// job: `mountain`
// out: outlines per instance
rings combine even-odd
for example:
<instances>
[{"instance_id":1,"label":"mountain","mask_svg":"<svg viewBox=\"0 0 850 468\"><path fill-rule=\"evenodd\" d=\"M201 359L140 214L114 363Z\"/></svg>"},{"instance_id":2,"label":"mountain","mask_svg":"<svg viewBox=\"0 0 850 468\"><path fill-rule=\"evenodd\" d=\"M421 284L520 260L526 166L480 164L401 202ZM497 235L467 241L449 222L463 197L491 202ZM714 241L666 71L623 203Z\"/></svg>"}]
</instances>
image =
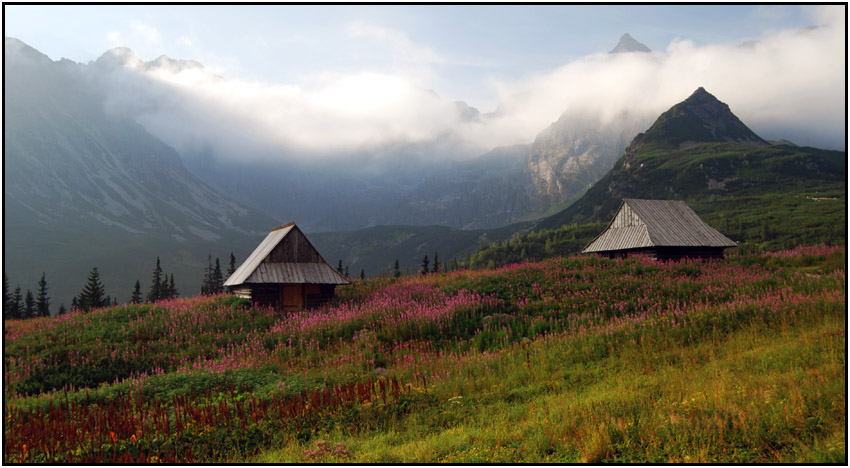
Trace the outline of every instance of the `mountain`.
<instances>
[{"instance_id":1,"label":"mountain","mask_svg":"<svg viewBox=\"0 0 850 468\"><path fill-rule=\"evenodd\" d=\"M149 62L142 61L129 49L121 47L109 50L95 61L85 65L65 61L99 89L88 106L105 106L111 116L142 124L148 132L178 146L180 160L189 172L243 205L251 206L282 222L296 219L306 232L353 230L371 226L393 224L418 225L443 225L464 229L489 229L520 221L537 219L566 205L606 172L639 128L630 116L620 116L607 123L566 113L539 134L530 147L526 144L473 152L459 136L450 133L414 142L400 141L365 150L350 149L343 157L307 156L294 149L265 147L247 135L262 133L254 128L239 132L240 121L226 127L235 134L217 141L224 147L204 142L208 134L219 134L214 123L231 117L193 113L192 109L206 105L183 86L175 86L160 78L178 73L204 77L205 82L223 82L227 79L214 75L198 62L161 57ZM451 102L459 122L476 127L499 117L499 112L483 113L461 101ZM425 90L423 95L430 105L444 105L437 93Z\"/></svg>"},{"instance_id":2,"label":"mountain","mask_svg":"<svg viewBox=\"0 0 850 468\"><path fill-rule=\"evenodd\" d=\"M708 221L740 243L757 242L779 248L786 244L846 241L846 153L784 144L771 145L753 132L731 112L728 106L700 87L690 97L663 113L647 131L636 136L612 169L571 206L537 224L537 230L557 229L570 224L609 221L623 198L683 199Z\"/></svg>"},{"instance_id":3,"label":"mountain","mask_svg":"<svg viewBox=\"0 0 850 468\"><path fill-rule=\"evenodd\" d=\"M518 233L528 232L534 223L525 222L494 229L482 230L461 230L444 226L377 226L349 232L323 233L314 233L310 235L311 241L329 263L335 266L340 259L349 268L352 276L357 276L362 268L369 277L391 274L395 259L399 260L402 272L416 273L425 255L432 261L436 252L444 266L452 257L460 261L468 254L474 254L480 246L496 242L505 242Z\"/></svg>"},{"instance_id":4,"label":"mountain","mask_svg":"<svg viewBox=\"0 0 850 468\"><path fill-rule=\"evenodd\" d=\"M525 171L528 178L527 187L529 210L542 213L554 207L563 208L573 201L598 180L611 168L628 143L639 131L642 120L626 114L605 122L584 116L579 117L565 113L555 122L538 134L533 143L527 161Z\"/></svg>"},{"instance_id":5,"label":"mountain","mask_svg":"<svg viewBox=\"0 0 850 468\"><path fill-rule=\"evenodd\" d=\"M225 259L231 251L244 257L276 220L230 200L186 170L175 150L156 138L131 119L105 112L105 97L85 67L67 60L53 61L14 38L4 38L4 267L13 285L20 283L23 289L33 288L41 273L45 271L55 310L61 302L70 307L71 296L81 290L88 272L95 265L100 271L108 294L126 301L137 278L147 290L156 257L160 255L165 272L174 275L178 288L184 295L199 291L208 252Z\"/></svg>"},{"instance_id":6,"label":"mountain","mask_svg":"<svg viewBox=\"0 0 850 468\"><path fill-rule=\"evenodd\" d=\"M618 43L609 53L641 52L651 52L651 50L645 45L639 42L633 38L626 32L620 39Z\"/></svg>"}]
</instances>

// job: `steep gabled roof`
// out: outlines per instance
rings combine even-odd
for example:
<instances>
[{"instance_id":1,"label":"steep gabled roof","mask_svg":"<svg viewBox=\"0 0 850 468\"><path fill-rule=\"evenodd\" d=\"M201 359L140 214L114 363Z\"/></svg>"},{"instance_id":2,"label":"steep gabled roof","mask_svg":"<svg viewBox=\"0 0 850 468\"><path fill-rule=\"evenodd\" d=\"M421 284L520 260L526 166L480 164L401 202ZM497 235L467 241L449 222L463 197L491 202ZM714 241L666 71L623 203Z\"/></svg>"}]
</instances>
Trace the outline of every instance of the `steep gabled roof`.
<instances>
[{"instance_id":1,"label":"steep gabled roof","mask_svg":"<svg viewBox=\"0 0 850 468\"><path fill-rule=\"evenodd\" d=\"M235 286L246 283L281 283L304 284L349 284L349 282L324 260L315 248L293 222L273 229L241 265L234 272L224 283L224 286ZM301 252L297 252L293 261L281 260L281 255L274 255L275 250L288 238L297 241Z\"/></svg>"},{"instance_id":2,"label":"steep gabled roof","mask_svg":"<svg viewBox=\"0 0 850 468\"><path fill-rule=\"evenodd\" d=\"M604 231L585 247L582 253L587 253L655 247L733 247L737 244L704 222L684 201L658 200L624 199L617 213Z\"/></svg>"}]
</instances>

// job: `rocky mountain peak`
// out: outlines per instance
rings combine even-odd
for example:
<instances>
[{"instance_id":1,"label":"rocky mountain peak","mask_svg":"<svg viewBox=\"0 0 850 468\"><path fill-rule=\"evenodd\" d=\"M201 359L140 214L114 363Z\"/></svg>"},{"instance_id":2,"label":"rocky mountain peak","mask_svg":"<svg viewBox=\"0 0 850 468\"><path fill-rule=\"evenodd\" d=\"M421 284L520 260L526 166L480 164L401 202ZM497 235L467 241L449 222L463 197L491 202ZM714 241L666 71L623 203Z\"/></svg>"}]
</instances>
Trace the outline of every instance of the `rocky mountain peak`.
<instances>
[{"instance_id":1,"label":"rocky mountain peak","mask_svg":"<svg viewBox=\"0 0 850 468\"><path fill-rule=\"evenodd\" d=\"M651 50L645 45L632 38L628 33L624 33L621 37L617 45L609 53L641 52L651 52Z\"/></svg>"},{"instance_id":2,"label":"rocky mountain peak","mask_svg":"<svg viewBox=\"0 0 850 468\"><path fill-rule=\"evenodd\" d=\"M126 66L134 66L140 64L141 61L132 50L126 47L116 47L105 52L94 62L96 66L107 68L118 68Z\"/></svg>"},{"instance_id":3,"label":"rocky mountain peak","mask_svg":"<svg viewBox=\"0 0 850 468\"><path fill-rule=\"evenodd\" d=\"M756 145L767 145L768 143L747 127L738 117L733 114L728 105L720 101L700 86L696 91L683 101L675 105L660 116L652 126L641 138L641 143L651 142L662 143L673 146L684 147L707 142L737 142Z\"/></svg>"},{"instance_id":4,"label":"rocky mountain peak","mask_svg":"<svg viewBox=\"0 0 850 468\"><path fill-rule=\"evenodd\" d=\"M15 38L9 37L4 37L4 60L13 60L17 63L26 61L35 63L44 64L52 62L48 56L40 52L21 41Z\"/></svg>"}]
</instances>

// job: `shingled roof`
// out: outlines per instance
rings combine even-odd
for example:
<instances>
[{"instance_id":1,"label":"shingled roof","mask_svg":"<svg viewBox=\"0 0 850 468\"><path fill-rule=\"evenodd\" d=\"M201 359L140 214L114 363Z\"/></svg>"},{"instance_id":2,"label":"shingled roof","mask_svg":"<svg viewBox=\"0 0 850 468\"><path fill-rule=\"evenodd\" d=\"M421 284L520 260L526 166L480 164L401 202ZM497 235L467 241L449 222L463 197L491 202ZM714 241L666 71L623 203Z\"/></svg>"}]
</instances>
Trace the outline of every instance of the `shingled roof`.
<instances>
[{"instance_id":1,"label":"shingled roof","mask_svg":"<svg viewBox=\"0 0 850 468\"><path fill-rule=\"evenodd\" d=\"M330 284L341 285L350 283L324 260L312 244L293 222L273 229L251 254L224 283L224 286L236 286L247 283Z\"/></svg>"},{"instance_id":2,"label":"shingled roof","mask_svg":"<svg viewBox=\"0 0 850 468\"><path fill-rule=\"evenodd\" d=\"M582 252L589 253L659 247L714 247L718 248L733 247L737 244L704 222L684 201L660 200L624 199L618 211L607 228L591 242Z\"/></svg>"}]
</instances>

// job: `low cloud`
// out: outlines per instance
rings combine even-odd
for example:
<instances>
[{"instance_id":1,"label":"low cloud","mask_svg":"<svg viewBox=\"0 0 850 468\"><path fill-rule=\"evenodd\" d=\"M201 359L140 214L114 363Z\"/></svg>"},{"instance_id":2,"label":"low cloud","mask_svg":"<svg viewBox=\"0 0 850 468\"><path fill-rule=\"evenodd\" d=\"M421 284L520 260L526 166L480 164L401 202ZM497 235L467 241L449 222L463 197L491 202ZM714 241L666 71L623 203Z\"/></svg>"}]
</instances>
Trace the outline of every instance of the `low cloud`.
<instances>
[{"instance_id":1,"label":"low cloud","mask_svg":"<svg viewBox=\"0 0 850 468\"><path fill-rule=\"evenodd\" d=\"M427 90L408 71L386 72L327 73L313 76L308 86L226 79L190 62L124 60L124 66L114 70L109 108L131 114L152 133L182 151L206 149L221 157L253 159L286 156L304 158L339 158L405 144L420 144L436 140L454 141L467 155L501 145L532 142L536 134L565 113L608 122L627 114L647 123L701 86L731 106L732 111L761 136L770 139L788 138L796 143L844 150L845 132L845 28L842 16L818 10L815 16L826 24L815 28L780 32L746 44L721 44L698 46L686 39L673 41L666 50L649 53L594 54L547 72L514 81L494 80L481 86L490 86L499 94L500 110L472 119L464 118L456 105ZM390 46L398 58L419 64L440 63L439 53L416 44L402 33L358 22L349 28L350 35L374 39Z\"/></svg>"}]
</instances>

